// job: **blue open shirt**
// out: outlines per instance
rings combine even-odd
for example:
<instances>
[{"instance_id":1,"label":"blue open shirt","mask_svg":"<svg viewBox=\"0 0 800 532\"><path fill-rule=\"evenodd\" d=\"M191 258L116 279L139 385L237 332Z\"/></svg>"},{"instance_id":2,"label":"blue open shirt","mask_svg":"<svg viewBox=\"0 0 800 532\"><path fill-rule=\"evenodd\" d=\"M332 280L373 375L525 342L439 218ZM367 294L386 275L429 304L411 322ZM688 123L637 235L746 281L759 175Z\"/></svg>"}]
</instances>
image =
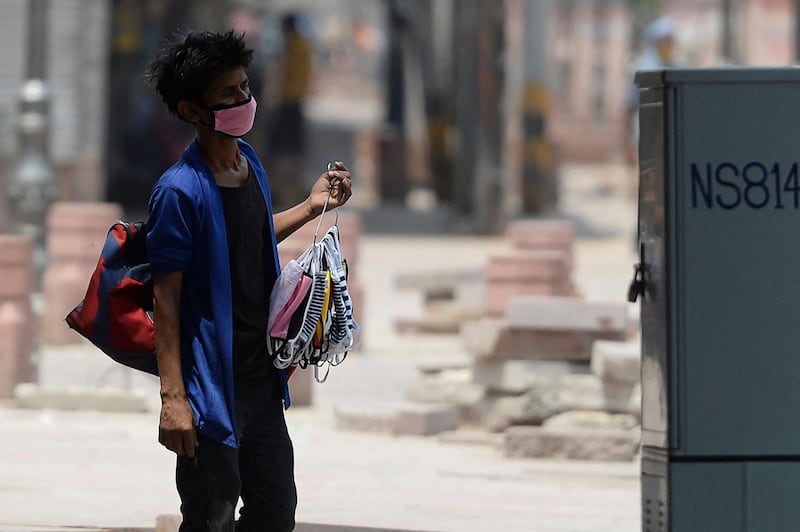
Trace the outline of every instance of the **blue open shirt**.
<instances>
[{"instance_id":1,"label":"blue open shirt","mask_svg":"<svg viewBox=\"0 0 800 532\"><path fill-rule=\"evenodd\" d=\"M224 213L220 192L214 177L202 158L196 139L184 152L180 160L163 174L154 187L150 198L147 228L147 247L153 275L183 271L180 314L180 341L182 370L188 400L194 412L197 430L203 435L232 447L239 447L236 433L233 373L233 331L231 278ZM246 142L238 140L240 151L247 160L262 190L267 207L267 226L263 229L271 235L272 246L265 246L265 262L274 261L276 273L281 272L273 223L271 199L266 173L254 151ZM290 405L286 370L281 370L285 407ZM273 287L275 278L269 278L265 286Z\"/></svg>"}]
</instances>

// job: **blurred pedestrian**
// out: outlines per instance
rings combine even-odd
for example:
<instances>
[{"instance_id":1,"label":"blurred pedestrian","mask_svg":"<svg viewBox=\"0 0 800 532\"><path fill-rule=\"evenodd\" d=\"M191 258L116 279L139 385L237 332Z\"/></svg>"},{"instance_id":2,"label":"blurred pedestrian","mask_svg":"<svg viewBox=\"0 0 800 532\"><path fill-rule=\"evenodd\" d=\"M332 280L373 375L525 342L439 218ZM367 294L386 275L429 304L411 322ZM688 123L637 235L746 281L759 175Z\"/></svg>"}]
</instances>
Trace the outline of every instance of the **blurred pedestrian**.
<instances>
[{"instance_id":1,"label":"blurred pedestrian","mask_svg":"<svg viewBox=\"0 0 800 532\"><path fill-rule=\"evenodd\" d=\"M303 105L309 91L311 76L311 42L298 30L299 15L291 12L282 18L281 25L283 40L282 56L280 60L280 82L277 106L272 117L269 137L270 165L274 184L276 205L290 205L301 199L304 193L304 184L297 179L302 173L306 142L306 125Z\"/></svg>"},{"instance_id":2,"label":"blurred pedestrian","mask_svg":"<svg viewBox=\"0 0 800 532\"><path fill-rule=\"evenodd\" d=\"M675 23L670 17L664 17L656 20L647 25L644 31L642 49L634 64L634 71L647 70L658 70L676 66ZM627 162L631 166L636 177L634 183L638 182L639 109L639 91L634 82L632 75L626 102L626 113L624 121L624 134L623 141L625 148ZM634 185L632 192L636 192Z\"/></svg>"},{"instance_id":3,"label":"blurred pedestrian","mask_svg":"<svg viewBox=\"0 0 800 532\"><path fill-rule=\"evenodd\" d=\"M160 177L151 194L147 227L147 245L153 276L155 338L162 399L158 440L177 455L176 480L184 519L179 531L291 531L295 524L296 497L293 450L282 410L290 404L286 372L276 370L266 351L269 296L279 271L277 243L320 214L330 194L329 208L345 204L351 195L350 173L342 163L319 176L305 200L288 210L273 214L266 172L253 149L240 139L252 126L257 108L245 73L254 52L246 47L241 33L189 33L165 46L149 66L148 77L172 114L194 127L196 137L177 162ZM238 522L234 525L236 507L240 496L243 503Z\"/></svg>"}]
</instances>

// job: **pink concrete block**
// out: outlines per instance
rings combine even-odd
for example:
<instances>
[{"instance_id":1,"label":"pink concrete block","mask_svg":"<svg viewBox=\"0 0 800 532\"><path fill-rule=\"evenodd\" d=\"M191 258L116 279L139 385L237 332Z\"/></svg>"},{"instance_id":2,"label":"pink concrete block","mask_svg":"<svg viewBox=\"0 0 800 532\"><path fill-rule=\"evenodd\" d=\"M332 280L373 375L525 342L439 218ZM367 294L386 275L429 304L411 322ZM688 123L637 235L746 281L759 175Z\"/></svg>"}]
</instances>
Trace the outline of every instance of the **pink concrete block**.
<instances>
[{"instance_id":1,"label":"pink concrete block","mask_svg":"<svg viewBox=\"0 0 800 532\"><path fill-rule=\"evenodd\" d=\"M506 238L510 240L513 246L518 249L559 250L571 249L575 239L575 228L571 222L561 221L522 220L509 223L506 232Z\"/></svg>"},{"instance_id":2,"label":"pink concrete block","mask_svg":"<svg viewBox=\"0 0 800 532\"><path fill-rule=\"evenodd\" d=\"M70 329L64 321L66 316L84 297L94 266L75 262L52 264L46 271L43 280L43 289L45 300L42 328L42 338L44 343L51 345L66 345L80 343L82 337Z\"/></svg>"},{"instance_id":3,"label":"pink concrete block","mask_svg":"<svg viewBox=\"0 0 800 532\"><path fill-rule=\"evenodd\" d=\"M122 208L117 204L97 202L56 202L49 209L46 222L49 229L69 231L75 229L94 228L100 226L108 227L123 216Z\"/></svg>"},{"instance_id":4,"label":"pink concrete block","mask_svg":"<svg viewBox=\"0 0 800 532\"><path fill-rule=\"evenodd\" d=\"M107 236L107 232L113 222L91 229L75 229L70 232L49 230L47 246L50 262L76 261L93 265L97 263Z\"/></svg>"},{"instance_id":5,"label":"pink concrete block","mask_svg":"<svg viewBox=\"0 0 800 532\"><path fill-rule=\"evenodd\" d=\"M513 298L507 303L505 316L509 326L517 328L528 328L538 330L571 330L588 332L601 337L624 339L630 328L628 320L626 303L612 303L590 302L568 297L538 297L518 296Z\"/></svg>"},{"instance_id":6,"label":"pink concrete block","mask_svg":"<svg viewBox=\"0 0 800 532\"><path fill-rule=\"evenodd\" d=\"M0 286L0 301L28 297L33 289L34 280L33 259L33 245L31 239L22 235L0 235L0 278L2 282Z\"/></svg>"},{"instance_id":7,"label":"pink concrete block","mask_svg":"<svg viewBox=\"0 0 800 532\"><path fill-rule=\"evenodd\" d=\"M313 368L308 368L304 369L298 368L294 372L289 380L289 388L292 402L292 406L311 406L313 402L313 386L315 381Z\"/></svg>"},{"instance_id":8,"label":"pink concrete block","mask_svg":"<svg viewBox=\"0 0 800 532\"><path fill-rule=\"evenodd\" d=\"M121 207L117 204L101 203L56 202L48 212L47 224L48 228L47 243L50 262L43 278L43 288L45 305L42 335L45 343L60 345L81 342L80 337L69 329L63 321L67 313L83 299L90 278L99 258L110 226L123 216Z\"/></svg>"},{"instance_id":9,"label":"pink concrete block","mask_svg":"<svg viewBox=\"0 0 800 532\"><path fill-rule=\"evenodd\" d=\"M447 431L455 430L459 426L460 418L458 407L451 405L432 405L415 404L402 407L398 410L393 429L393 434L404 435L426 436L438 434Z\"/></svg>"},{"instance_id":10,"label":"pink concrete block","mask_svg":"<svg viewBox=\"0 0 800 532\"><path fill-rule=\"evenodd\" d=\"M477 360L508 360L513 359L537 361L576 361L589 362L593 337L589 334L579 331L556 331L512 328L503 320L489 319L465 323L461 330L461 336L465 349Z\"/></svg>"},{"instance_id":11,"label":"pink concrete block","mask_svg":"<svg viewBox=\"0 0 800 532\"><path fill-rule=\"evenodd\" d=\"M488 262L486 270L486 277L488 282L502 281L517 282L548 282L558 284L564 284L571 276L571 257L565 251L551 251L518 251L511 253L501 253L490 256Z\"/></svg>"},{"instance_id":12,"label":"pink concrete block","mask_svg":"<svg viewBox=\"0 0 800 532\"><path fill-rule=\"evenodd\" d=\"M48 253L51 261L70 260L77 260L95 263L99 257L110 226L122 217L122 210L119 205L106 203L86 203L58 202L53 205L48 213L47 224L47 243Z\"/></svg>"},{"instance_id":13,"label":"pink concrete block","mask_svg":"<svg viewBox=\"0 0 800 532\"><path fill-rule=\"evenodd\" d=\"M519 296L557 296L574 297L575 293L571 281L565 280L559 283L541 282L519 282L507 281L499 282L491 281L486 284L486 314L490 316L499 317L504 315L509 301L513 298Z\"/></svg>"},{"instance_id":14,"label":"pink concrete block","mask_svg":"<svg viewBox=\"0 0 800 532\"><path fill-rule=\"evenodd\" d=\"M25 317L16 304L9 302L0 305L0 398L9 398L13 396L14 388L20 381L21 363L25 354L23 352L23 338L26 332Z\"/></svg>"}]
</instances>

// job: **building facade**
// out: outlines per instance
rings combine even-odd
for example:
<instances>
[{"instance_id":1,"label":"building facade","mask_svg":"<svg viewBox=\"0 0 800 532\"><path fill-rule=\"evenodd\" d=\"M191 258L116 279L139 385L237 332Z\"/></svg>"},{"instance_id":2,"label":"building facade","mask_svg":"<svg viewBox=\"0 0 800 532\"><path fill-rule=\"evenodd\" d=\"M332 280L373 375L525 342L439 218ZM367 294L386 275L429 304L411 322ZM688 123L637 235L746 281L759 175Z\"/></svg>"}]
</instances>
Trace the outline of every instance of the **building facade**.
<instances>
[{"instance_id":1,"label":"building facade","mask_svg":"<svg viewBox=\"0 0 800 532\"><path fill-rule=\"evenodd\" d=\"M48 147L64 200L122 200L133 197L136 204L144 205L148 189L168 161L174 160L188 133L166 117L141 78L146 60L171 32L178 28L203 27L218 29L225 26L231 2L175 0L52 0L48 1L47 30L39 42L45 48L50 100ZM636 54L635 21L627 0L552 1L548 43L552 108L548 123L560 160L610 160L620 157L625 100L632 83L631 66ZM9 181L17 151L19 92L27 73L28 9L31 0L3 0L0 4L0 158L0 180ZM734 0L735 57L741 64L780 66L794 63L794 3L790 0ZM676 20L679 56L684 64L692 66L724 65L721 43L723 32L721 0L662 0L663 12ZM357 57L335 43L327 45L321 74L330 80L343 69L342 59ZM317 30L322 39L329 39L352 30L356 22L338 12L319 19L327 22ZM277 10L304 5L309 9L318 4L255 0L249 4ZM350 68L369 68L372 76L382 68L373 53L371 64L357 59ZM321 104L319 98L310 105L310 111L319 115L342 106ZM141 161L145 143L157 141L160 149L151 149L148 161ZM432 75L442 77L442 66L437 64ZM385 50L380 32L372 37ZM381 18L374 5L370 19ZM436 49L449 50L445 42Z\"/></svg>"},{"instance_id":2,"label":"building facade","mask_svg":"<svg viewBox=\"0 0 800 532\"><path fill-rule=\"evenodd\" d=\"M620 0L587 0L579 2L557 2L551 23L550 52L554 101L551 132L563 158L579 160L612 160L621 156L625 100L631 86L638 43L633 30L636 25L628 2ZM740 0L732 2L733 58L723 57L723 23L722 0L662 0L663 15L672 17L676 24L678 58L682 65L702 67L734 63L749 66L786 66L794 63L794 3L790 0Z\"/></svg>"}]
</instances>

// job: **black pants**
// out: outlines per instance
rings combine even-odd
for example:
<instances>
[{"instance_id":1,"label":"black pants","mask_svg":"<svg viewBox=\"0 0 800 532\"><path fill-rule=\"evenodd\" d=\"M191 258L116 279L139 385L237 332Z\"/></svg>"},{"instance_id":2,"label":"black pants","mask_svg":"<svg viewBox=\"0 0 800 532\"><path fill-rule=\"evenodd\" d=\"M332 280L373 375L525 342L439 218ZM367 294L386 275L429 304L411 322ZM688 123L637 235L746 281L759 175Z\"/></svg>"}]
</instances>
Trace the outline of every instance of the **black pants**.
<instances>
[{"instance_id":1,"label":"black pants","mask_svg":"<svg viewBox=\"0 0 800 532\"><path fill-rule=\"evenodd\" d=\"M236 390L237 429L241 448L236 449L199 436L199 444L194 458L178 457L176 475L183 519L179 532L249 532L253 531L276 532L288 532L294 529L297 498L293 472L294 464L292 444L286 427L277 376L273 371L268 379L237 380ZM238 522L234 523L234 513L240 495L243 503Z\"/></svg>"}]
</instances>

